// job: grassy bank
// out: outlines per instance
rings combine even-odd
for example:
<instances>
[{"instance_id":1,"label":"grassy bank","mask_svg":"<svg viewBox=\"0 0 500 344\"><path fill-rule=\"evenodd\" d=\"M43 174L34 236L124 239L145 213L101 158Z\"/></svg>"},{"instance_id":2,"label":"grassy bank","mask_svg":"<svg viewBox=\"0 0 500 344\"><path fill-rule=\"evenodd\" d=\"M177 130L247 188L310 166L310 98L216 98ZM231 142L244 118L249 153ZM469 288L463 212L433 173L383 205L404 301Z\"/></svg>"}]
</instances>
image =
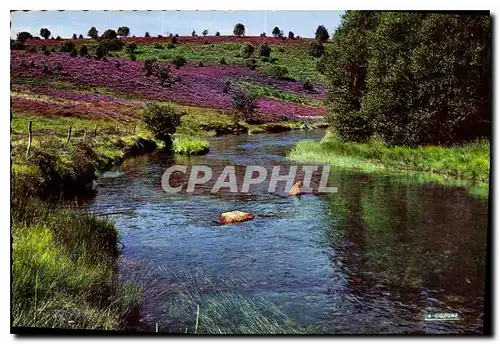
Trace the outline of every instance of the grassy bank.
<instances>
[{"instance_id":1,"label":"grassy bank","mask_svg":"<svg viewBox=\"0 0 500 344\"><path fill-rule=\"evenodd\" d=\"M173 149L176 154L189 155L199 155L208 153L210 144L206 139L200 137L192 136L176 135L173 141Z\"/></svg>"},{"instance_id":2,"label":"grassy bank","mask_svg":"<svg viewBox=\"0 0 500 344\"><path fill-rule=\"evenodd\" d=\"M377 140L372 140L366 143L343 142L334 133L328 133L321 142L307 141L300 141L288 155L290 158L301 161L311 161L330 164L340 167L370 171L380 170L429 172L464 179L468 179L482 183L489 183L490 155L490 142L485 140L452 147L429 146L413 148L397 146L390 147Z\"/></svg>"}]
</instances>

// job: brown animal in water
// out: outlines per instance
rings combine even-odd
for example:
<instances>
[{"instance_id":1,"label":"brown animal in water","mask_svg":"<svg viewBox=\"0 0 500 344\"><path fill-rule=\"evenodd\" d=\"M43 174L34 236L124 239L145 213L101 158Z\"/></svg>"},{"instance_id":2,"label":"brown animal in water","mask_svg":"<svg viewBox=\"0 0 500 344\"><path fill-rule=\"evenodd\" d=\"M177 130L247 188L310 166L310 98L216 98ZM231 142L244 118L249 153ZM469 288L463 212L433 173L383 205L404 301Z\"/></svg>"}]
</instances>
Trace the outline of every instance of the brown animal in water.
<instances>
[{"instance_id":1,"label":"brown animal in water","mask_svg":"<svg viewBox=\"0 0 500 344\"><path fill-rule=\"evenodd\" d=\"M302 188L304 184L303 181L297 181L292 187L288 193L291 196L296 196L302 194L301 189Z\"/></svg>"},{"instance_id":2,"label":"brown animal in water","mask_svg":"<svg viewBox=\"0 0 500 344\"><path fill-rule=\"evenodd\" d=\"M221 224L225 224L237 222L242 222L254 219L254 215L250 213L239 211L230 211L232 212L228 212L222 213L219 217L219 223Z\"/></svg>"}]
</instances>

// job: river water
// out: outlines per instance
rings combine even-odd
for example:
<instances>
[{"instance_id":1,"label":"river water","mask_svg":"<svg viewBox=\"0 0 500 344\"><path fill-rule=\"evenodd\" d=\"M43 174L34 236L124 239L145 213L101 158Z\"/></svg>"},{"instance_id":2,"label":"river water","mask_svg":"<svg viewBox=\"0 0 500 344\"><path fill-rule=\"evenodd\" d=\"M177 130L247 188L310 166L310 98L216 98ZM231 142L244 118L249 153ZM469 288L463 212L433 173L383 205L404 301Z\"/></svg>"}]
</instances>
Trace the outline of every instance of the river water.
<instances>
[{"instance_id":1,"label":"river water","mask_svg":"<svg viewBox=\"0 0 500 344\"><path fill-rule=\"evenodd\" d=\"M161 187L161 177L166 168L174 164L211 166L215 176L226 164L235 165L239 180L247 165L282 166L282 175L293 162L284 157L286 153L300 139L321 139L325 131L316 130L269 134L212 137L210 154L190 158L157 153L130 159L100 177L98 191L88 207L93 211L105 215L116 223L124 246L118 267L120 279L143 287L144 295L136 326L142 330L183 332L194 327L214 333L284 331L297 328L316 333L482 333L484 304L486 238L488 225L488 200L471 195L462 188L423 182L412 176L399 176L347 171L332 167L328 186L337 186L338 193L286 197L284 185L276 193L269 193L266 185L256 186L247 194L232 193L226 188L213 195L209 187L199 188L193 193L166 194ZM254 221L221 226L216 223L219 213L237 209L256 214ZM452 314L460 320L437 321L424 319L435 312ZM198 309L199 325L194 325Z\"/></svg>"}]
</instances>

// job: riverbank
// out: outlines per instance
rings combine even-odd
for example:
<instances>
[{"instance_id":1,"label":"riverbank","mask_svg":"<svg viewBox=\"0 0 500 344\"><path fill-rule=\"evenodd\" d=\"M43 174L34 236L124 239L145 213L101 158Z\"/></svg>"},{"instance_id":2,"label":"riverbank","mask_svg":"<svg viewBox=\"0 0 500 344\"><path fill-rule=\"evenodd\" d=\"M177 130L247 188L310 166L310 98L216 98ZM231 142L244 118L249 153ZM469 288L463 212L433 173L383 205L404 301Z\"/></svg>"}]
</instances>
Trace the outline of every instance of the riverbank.
<instances>
[{"instance_id":1,"label":"riverbank","mask_svg":"<svg viewBox=\"0 0 500 344\"><path fill-rule=\"evenodd\" d=\"M367 171L383 171L428 172L461 179L470 180L486 186L489 182L490 156L490 142L486 140L450 147L429 146L413 148L397 146L393 147L386 146L382 141L372 140L366 143L343 142L334 134L329 132L320 142L304 140L300 142L288 153L288 157L303 162L307 161L330 164L339 167Z\"/></svg>"}]
</instances>

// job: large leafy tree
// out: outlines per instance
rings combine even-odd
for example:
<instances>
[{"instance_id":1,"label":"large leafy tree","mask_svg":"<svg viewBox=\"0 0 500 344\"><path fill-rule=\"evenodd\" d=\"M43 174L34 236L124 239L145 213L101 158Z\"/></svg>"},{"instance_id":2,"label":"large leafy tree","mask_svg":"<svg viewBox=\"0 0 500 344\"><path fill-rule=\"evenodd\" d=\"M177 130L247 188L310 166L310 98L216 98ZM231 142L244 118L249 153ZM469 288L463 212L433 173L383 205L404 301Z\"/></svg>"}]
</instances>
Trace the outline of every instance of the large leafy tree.
<instances>
[{"instance_id":1,"label":"large leafy tree","mask_svg":"<svg viewBox=\"0 0 500 344\"><path fill-rule=\"evenodd\" d=\"M94 26L90 28L88 32L88 36L92 38L93 39L97 39L98 37L98 31Z\"/></svg>"},{"instance_id":2,"label":"large leafy tree","mask_svg":"<svg viewBox=\"0 0 500 344\"><path fill-rule=\"evenodd\" d=\"M491 22L489 16L469 14L412 13L396 12L349 11L343 16L341 25L334 34L332 48L322 59L327 79L327 105L329 109L331 124L345 140L361 140L376 135L391 144L413 145L426 144L449 144L469 140L488 135L490 125L489 114L489 90Z\"/></svg>"},{"instance_id":3,"label":"large leafy tree","mask_svg":"<svg viewBox=\"0 0 500 344\"><path fill-rule=\"evenodd\" d=\"M40 36L44 38L45 39L46 39L50 38L51 34L50 30L46 28L41 28L40 31Z\"/></svg>"},{"instance_id":4,"label":"large leafy tree","mask_svg":"<svg viewBox=\"0 0 500 344\"><path fill-rule=\"evenodd\" d=\"M122 26L117 29L117 35L123 37L127 37L129 35L130 31L130 29L126 26Z\"/></svg>"},{"instance_id":5,"label":"large leafy tree","mask_svg":"<svg viewBox=\"0 0 500 344\"><path fill-rule=\"evenodd\" d=\"M21 32L17 33L17 38L15 39L23 44L29 39L33 39L33 37L31 33L23 31L24 32Z\"/></svg>"},{"instance_id":6,"label":"large leafy tree","mask_svg":"<svg viewBox=\"0 0 500 344\"><path fill-rule=\"evenodd\" d=\"M272 31L272 35L275 37L278 37L280 35L281 31L279 28L279 27L276 26Z\"/></svg>"},{"instance_id":7,"label":"large leafy tree","mask_svg":"<svg viewBox=\"0 0 500 344\"><path fill-rule=\"evenodd\" d=\"M113 39L117 38L117 32L111 29L107 29L102 35L102 38L105 39Z\"/></svg>"},{"instance_id":8,"label":"large leafy tree","mask_svg":"<svg viewBox=\"0 0 500 344\"><path fill-rule=\"evenodd\" d=\"M237 23L239 24L236 24L233 31L234 35L238 36L243 36L245 33L245 26L241 23Z\"/></svg>"}]
</instances>

